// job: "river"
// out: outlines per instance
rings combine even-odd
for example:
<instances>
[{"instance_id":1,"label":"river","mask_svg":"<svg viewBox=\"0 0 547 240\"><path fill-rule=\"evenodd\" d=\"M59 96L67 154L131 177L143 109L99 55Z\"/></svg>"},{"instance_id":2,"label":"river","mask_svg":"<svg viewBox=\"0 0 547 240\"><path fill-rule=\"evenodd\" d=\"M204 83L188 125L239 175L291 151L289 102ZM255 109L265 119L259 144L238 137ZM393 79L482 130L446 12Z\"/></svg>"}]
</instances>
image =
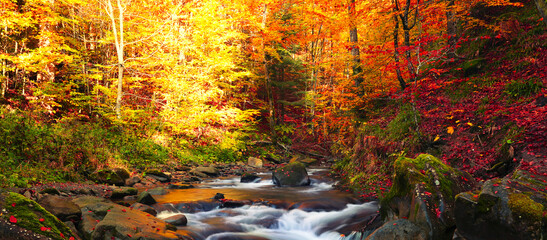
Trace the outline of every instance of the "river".
<instances>
[{"instance_id":1,"label":"river","mask_svg":"<svg viewBox=\"0 0 547 240\"><path fill-rule=\"evenodd\" d=\"M195 239L218 240L246 239L301 240L359 239L361 235L358 231L378 219L378 202L361 202L348 193L333 189L334 182L326 176L329 169L307 169L311 179L311 185L304 187L276 187L272 182L270 173L259 173L260 179L252 183L240 183L239 177L214 179L205 181L193 188L170 190L167 194L154 196L162 205L158 218L165 218L182 213L187 217L188 225L178 229L187 233ZM212 199L217 193L224 194L224 200L220 201Z\"/></svg>"}]
</instances>

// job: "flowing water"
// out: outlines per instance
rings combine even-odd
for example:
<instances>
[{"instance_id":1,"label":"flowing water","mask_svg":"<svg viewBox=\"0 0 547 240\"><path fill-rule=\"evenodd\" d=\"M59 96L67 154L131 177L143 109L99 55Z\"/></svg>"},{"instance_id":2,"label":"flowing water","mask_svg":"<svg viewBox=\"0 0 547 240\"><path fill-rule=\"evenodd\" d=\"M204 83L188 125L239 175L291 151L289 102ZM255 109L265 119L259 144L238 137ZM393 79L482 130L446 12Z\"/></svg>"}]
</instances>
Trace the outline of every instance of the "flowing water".
<instances>
[{"instance_id":1,"label":"flowing water","mask_svg":"<svg viewBox=\"0 0 547 240\"><path fill-rule=\"evenodd\" d=\"M312 185L305 187L280 188L273 185L270 173L263 173L260 180L253 183L240 183L240 178L225 178L212 180L204 182L194 188L177 190L170 190L169 194L154 196L162 204L158 218L165 218L182 213L188 218L188 226L178 228L196 239L218 240L239 239L312 240L345 239L358 239L361 235L354 233L376 219L378 208L377 202L362 203L355 199L349 194L333 189L333 181L325 177L326 169L312 169L308 171L312 180ZM224 205L219 201L212 199L217 193L223 193L226 199Z\"/></svg>"}]
</instances>

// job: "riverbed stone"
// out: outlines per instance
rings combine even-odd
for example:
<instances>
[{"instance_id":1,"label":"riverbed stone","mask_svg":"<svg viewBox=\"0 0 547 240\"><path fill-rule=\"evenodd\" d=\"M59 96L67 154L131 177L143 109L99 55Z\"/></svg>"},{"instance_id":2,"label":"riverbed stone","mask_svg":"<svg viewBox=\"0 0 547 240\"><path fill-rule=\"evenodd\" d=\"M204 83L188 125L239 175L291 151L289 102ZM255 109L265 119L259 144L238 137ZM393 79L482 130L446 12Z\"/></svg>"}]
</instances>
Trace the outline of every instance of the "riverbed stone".
<instances>
[{"instance_id":1,"label":"riverbed stone","mask_svg":"<svg viewBox=\"0 0 547 240\"><path fill-rule=\"evenodd\" d=\"M479 191L459 193L456 197L455 214L458 231L462 236L468 239L482 239L486 240L509 239L521 240L528 239L540 239L547 236L546 215L546 198L544 177L538 176L530 177L530 174L519 170L510 177L502 179L492 179L485 182Z\"/></svg>"},{"instance_id":2,"label":"riverbed stone","mask_svg":"<svg viewBox=\"0 0 547 240\"><path fill-rule=\"evenodd\" d=\"M135 185L136 184L141 182L141 178L137 176L132 176L134 177L131 177L125 180L125 185L131 187Z\"/></svg>"},{"instance_id":3,"label":"riverbed stone","mask_svg":"<svg viewBox=\"0 0 547 240\"><path fill-rule=\"evenodd\" d=\"M177 214L163 219L166 223L171 224L175 226L186 226L187 224L187 219L185 215L183 214Z\"/></svg>"},{"instance_id":4,"label":"riverbed stone","mask_svg":"<svg viewBox=\"0 0 547 240\"><path fill-rule=\"evenodd\" d=\"M55 195L46 194L38 200L39 204L62 221L71 221L78 222L80 219L82 214L80 208L75 204L68 198Z\"/></svg>"},{"instance_id":5,"label":"riverbed stone","mask_svg":"<svg viewBox=\"0 0 547 240\"><path fill-rule=\"evenodd\" d=\"M243 183L250 183L258 181L261 179L259 176L253 173L244 173L241 175L240 182Z\"/></svg>"},{"instance_id":6,"label":"riverbed stone","mask_svg":"<svg viewBox=\"0 0 547 240\"><path fill-rule=\"evenodd\" d=\"M216 167L212 166L199 166L194 169L197 173L198 172L205 174L207 176L214 177L219 176L220 172ZM201 177L203 175L197 175Z\"/></svg>"},{"instance_id":7,"label":"riverbed stone","mask_svg":"<svg viewBox=\"0 0 547 240\"><path fill-rule=\"evenodd\" d=\"M194 188L194 186L190 184L169 184L167 188L170 189L185 189Z\"/></svg>"},{"instance_id":8,"label":"riverbed stone","mask_svg":"<svg viewBox=\"0 0 547 240\"><path fill-rule=\"evenodd\" d=\"M260 168L263 167L263 161L261 159L254 157L249 157L247 161L247 165L248 165L252 167Z\"/></svg>"},{"instance_id":9,"label":"riverbed stone","mask_svg":"<svg viewBox=\"0 0 547 240\"><path fill-rule=\"evenodd\" d=\"M274 184L281 187L284 186L292 187L301 186L305 186L310 185L311 182L307 172L304 164L300 162L294 162L286 165L273 171L272 172L272 179Z\"/></svg>"},{"instance_id":10,"label":"riverbed stone","mask_svg":"<svg viewBox=\"0 0 547 240\"><path fill-rule=\"evenodd\" d=\"M167 172L164 172L158 169L149 169L145 171L145 176L153 178L158 181L164 183L169 182L171 179L171 174Z\"/></svg>"},{"instance_id":11,"label":"riverbed stone","mask_svg":"<svg viewBox=\"0 0 547 240\"><path fill-rule=\"evenodd\" d=\"M158 203L157 202L149 192L145 191L139 194L137 198L137 202L140 203L148 205L152 205L156 203Z\"/></svg>"},{"instance_id":12,"label":"riverbed stone","mask_svg":"<svg viewBox=\"0 0 547 240\"><path fill-rule=\"evenodd\" d=\"M153 195L164 195L168 193L168 192L165 188L161 187L156 187L156 188L145 190L149 193Z\"/></svg>"},{"instance_id":13,"label":"riverbed stone","mask_svg":"<svg viewBox=\"0 0 547 240\"><path fill-rule=\"evenodd\" d=\"M397 220L389 221L376 230L369 236L365 240L393 240L397 239L402 240L427 240L432 238L428 238L426 232L420 227L410 221L406 219L399 219Z\"/></svg>"},{"instance_id":14,"label":"riverbed stone","mask_svg":"<svg viewBox=\"0 0 547 240\"><path fill-rule=\"evenodd\" d=\"M185 239L185 235L181 233L177 233L168 229L173 229L165 222L155 217L148 213L120 205L99 197L84 196L73 200L82 210L83 214L82 219L82 224L80 224L80 232L84 233L84 239L96 239L105 240L114 238L117 239L156 239L160 240L181 239Z\"/></svg>"},{"instance_id":15,"label":"riverbed stone","mask_svg":"<svg viewBox=\"0 0 547 240\"><path fill-rule=\"evenodd\" d=\"M116 199L121 199L127 196L137 195L138 191L136 188L132 187L116 187L112 189L111 198Z\"/></svg>"},{"instance_id":16,"label":"riverbed stone","mask_svg":"<svg viewBox=\"0 0 547 240\"><path fill-rule=\"evenodd\" d=\"M142 211L152 215L152 216L156 216L157 215L157 211L153 207L140 203L135 203L131 205L131 209L132 208L136 210Z\"/></svg>"},{"instance_id":17,"label":"riverbed stone","mask_svg":"<svg viewBox=\"0 0 547 240\"><path fill-rule=\"evenodd\" d=\"M455 195L461 192L469 190L474 186L473 178L468 174L452 168L433 156L425 154L422 154L414 159L403 157L399 157L394 163L395 174L393 179L393 183L390 190L381 201L381 206L380 210L383 219L387 222L400 219L406 219L422 229L422 232L427 233L426 239L452 239L454 230L456 225L454 217L454 203Z\"/></svg>"}]
</instances>

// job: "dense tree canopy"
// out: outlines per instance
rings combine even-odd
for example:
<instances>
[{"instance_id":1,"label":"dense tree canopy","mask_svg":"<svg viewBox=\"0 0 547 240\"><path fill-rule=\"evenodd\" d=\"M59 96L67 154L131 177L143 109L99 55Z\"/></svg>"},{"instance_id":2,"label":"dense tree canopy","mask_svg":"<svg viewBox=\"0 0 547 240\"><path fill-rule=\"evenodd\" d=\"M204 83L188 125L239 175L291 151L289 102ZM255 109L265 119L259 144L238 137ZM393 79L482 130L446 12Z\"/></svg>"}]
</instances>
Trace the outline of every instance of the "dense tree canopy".
<instances>
[{"instance_id":1,"label":"dense tree canopy","mask_svg":"<svg viewBox=\"0 0 547 240\"><path fill-rule=\"evenodd\" d=\"M419 111L415 98L421 83L427 81L428 87L445 86L452 82L435 80L447 72L446 65L456 66L463 60L482 59L481 50L459 51L467 42L493 38L509 39L519 32L516 17L499 16L494 13L502 8L520 8L531 1L487 0L462 1L458 0L421 1L415 0L326 1L322 0L213 0L201 1L187 0L165 1L137 0L30 0L24 1L0 0L0 49L2 118L10 112L23 111L37 124L66 124L93 123L127 132L165 147L183 151L207 145L241 152L242 144L262 139L283 143L313 142L317 148L329 151L334 143L349 149L357 142L356 133L373 114L370 110L388 98L408 97L408 111ZM538 11L527 17L537 22L546 14L543 1L536 1ZM92 162L103 155L82 151ZM170 151L170 157L183 157Z\"/></svg>"}]
</instances>

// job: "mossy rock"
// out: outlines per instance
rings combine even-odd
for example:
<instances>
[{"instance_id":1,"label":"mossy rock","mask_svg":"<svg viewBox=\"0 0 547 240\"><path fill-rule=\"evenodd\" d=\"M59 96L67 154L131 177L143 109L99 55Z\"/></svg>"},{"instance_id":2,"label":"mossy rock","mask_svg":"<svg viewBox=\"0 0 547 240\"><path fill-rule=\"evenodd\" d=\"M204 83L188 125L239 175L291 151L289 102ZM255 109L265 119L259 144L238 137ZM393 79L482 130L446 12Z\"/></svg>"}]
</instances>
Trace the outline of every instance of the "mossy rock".
<instances>
[{"instance_id":1,"label":"mossy rock","mask_svg":"<svg viewBox=\"0 0 547 240\"><path fill-rule=\"evenodd\" d=\"M399 157L394 163L394 168L395 172L391 189L381 200L381 214L385 221L389 221L399 219L406 219L421 227L423 231L427 233L429 239L451 239L452 237L455 224L453 214L455 194L471 189L474 185L473 178L468 174L452 168L433 156L426 154L422 154L414 159L403 157Z\"/></svg>"},{"instance_id":2,"label":"mossy rock","mask_svg":"<svg viewBox=\"0 0 547 240\"><path fill-rule=\"evenodd\" d=\"M310 180L308 175L304 164L300 162L294 162L288 164L283 167L277 169L272 172L272 177L273 183L277 186L287 186L291 187L304 186L310 185Z\"/></svg>"},{"instance_id":3,"label":"mossy rock","mask_svg":"<svg viewBox=\"0 0 547 240\"><path fill-rule=\"evenodd\" d=\"M2 218L13 223L22 228L37 234L45 236L53 239L57 239L61 240L66 239L74 235L69 228L56 217L50 213L34 201L14 192L5 192L0 194L0 206L3 210Z\"/></svg>"},{"instance_id":4,"label":"mossy rock","mask_svg":"<svg viewBox=\"0 0 547 240\"><path fill-rule=\"evenodd\" d=\"M547 236L546 225L546 194L541 191L545 189L545 183L538 177L528 178L529 173L520 171L516 171L512 178L500 179L492 179L485 182L480 191L474 192L467 192L457 195L455 207L457 228L460 234L469 239L542 239L542 236Z\"/></svg>"}]
</instances>

